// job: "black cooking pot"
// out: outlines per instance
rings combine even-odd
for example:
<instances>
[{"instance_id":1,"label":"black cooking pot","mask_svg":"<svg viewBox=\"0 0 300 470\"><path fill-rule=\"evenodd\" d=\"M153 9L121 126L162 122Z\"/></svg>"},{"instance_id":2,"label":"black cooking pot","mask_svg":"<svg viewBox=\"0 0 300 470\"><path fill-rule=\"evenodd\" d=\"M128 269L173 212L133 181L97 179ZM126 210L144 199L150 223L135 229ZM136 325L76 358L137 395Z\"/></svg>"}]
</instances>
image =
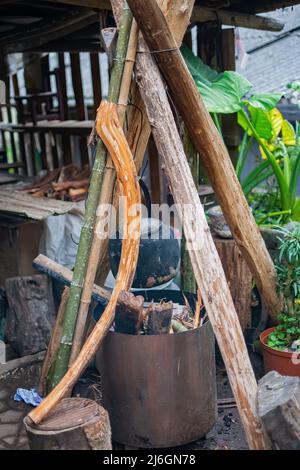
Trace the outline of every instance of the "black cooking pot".
<instances>
[{"instance_id":1,"label":"black cooking pot","mask_svg":"<svg viewBox=\"0 0 300 470\"><path fill-rule=\"evenodd\" d=\"M180 262L180 240L175 237L174 229L157 219L142 219L141 228L141 235L139 255L136 272L132 287L135 288L151 288L166 283L175 277L178 271ZM118 270L120 259L122 243L121 234L117 232L116 238L109 241L109 251L110 265L113 275L116 277Z\"/></svg>"}]
</instances>

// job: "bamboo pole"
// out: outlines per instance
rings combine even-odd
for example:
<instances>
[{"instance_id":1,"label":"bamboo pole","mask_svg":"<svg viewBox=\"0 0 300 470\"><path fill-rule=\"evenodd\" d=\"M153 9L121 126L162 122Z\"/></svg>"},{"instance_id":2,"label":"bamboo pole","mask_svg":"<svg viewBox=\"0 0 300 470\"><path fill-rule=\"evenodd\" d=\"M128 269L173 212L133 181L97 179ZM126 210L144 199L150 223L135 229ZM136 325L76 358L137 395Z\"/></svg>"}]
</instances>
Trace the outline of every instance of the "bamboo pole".
<instances>
[{"instance_id":1,"label":"bamboo pole","mask_svg":"<svg viewBox=\"0 0 300 470\"><path fill-rule=\"evenodd\" d=\"M136 63L136 75L140 90L145 103L149 119L153 124L153 133L157 148L165 168L165 172L176 204L183 209L183 227L186 238L189 244L189 251L197 284L199 287L205 308L211 323L223 357L230 382L237 404L250 449L265 449L270 446L258 415L256 399L257 385L249 358L247 349L220 259L213 241L192 175L184 152L182 143L178 133L163 81L153 58L146 47L145 52L138 55ZM190 241L198 241L202 244L194 246Z\"/></svg>"},{"instance_id":2,"label":"bamboo pole","mask_svg":"<svg viewBox=\"0 0 300 470\"><path fill-rule=\"evenodd\" d=\"M225 145L206 109L197 87L188 70L170 30L165 17L155 0L147 0L147 10L141 0L127 0L150 48L154 53L156 59L170 89L174 102L186 125L192 140L201 157L208 176L232 233L252 273L265 304L272 319L276 319L281 307L281 303L276 290L276 274L274 266L240 185Z\"/></svg>"},{"instance_id":3,"label":"bamboo pole","mask_svg":"<svg viewBox=\"0 0 300 470\"><path fill-rule=\"evenodd\" d=\"M82 291L83 284L86 273L96 217L96 212L99 200L106 160L106 149L100 140L97 145L96 156L92 172L89 193L87 201L83 226L81 232L77 253L72 282L70 288L69 298L66 307L63 326L62 336L56 360L54 366L52 379L50 385L52 389L64 375L68 367L77 315ZM125 0L121 25L117 44L116 55L113 64L112 72L109 90L109 99L113 102L117 102L119 93L129 37L132 20L132 15Z\"/></svg>"},{"instance_id":4,"label":"bamboo pole","mask_svg":"<svg viewBox=\"0 0 300 470\"><path fill-rule=\"evenodd\" d=\"M69 293L69 287L65 287L62 296L55 323L44 359L41 372L39 384L39 390L42 395L46 395L48 387L48 382L50 378L50 370L58 350L61 338L63 320L64 316L65 308L67 301Z\"/></svg>"},{"instance_id":5,"label":"bamboo pole","mask_svg":"<svg viewBox=\"0 0 300 470\"><path fill-rule=\"evenodd\" d=\"M124 237L122 245L120 264L115 286L108 304L104 312L72 365L61 380L37 408L30 412L28 416L36 424L40 423L43 419L69 391L94 355L113 322L115 309L120 293L130 289L134 276L139 253L140 227L141 214L140 207L140 191L132 155L118 119L116 104L106 102L102 102L98 112L98 117L96 125L97 132L108 149L116 168L118 183L126 200L123 230Z\"/></svg>"}]
</instances>

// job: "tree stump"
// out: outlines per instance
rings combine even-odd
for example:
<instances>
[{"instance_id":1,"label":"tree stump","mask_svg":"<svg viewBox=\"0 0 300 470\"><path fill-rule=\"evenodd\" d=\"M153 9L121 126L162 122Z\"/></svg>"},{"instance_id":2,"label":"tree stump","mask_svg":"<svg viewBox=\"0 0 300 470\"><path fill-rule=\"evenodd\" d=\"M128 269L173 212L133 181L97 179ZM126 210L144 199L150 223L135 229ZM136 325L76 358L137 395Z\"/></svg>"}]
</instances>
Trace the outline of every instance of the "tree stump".
<instances>
[{"instance_id":1,"label":"tree stump","mask_svg":"<svg viewBox=\"0 0 300 470\"><path fill-rule=\"evenodd\" d=\"M238 316L243 332L246 328L251 326L251 303L252 281L252 275L245 260L240 251L237 244L234 239L228 239L214 238L214 240L219 256L221 260L226 277Z\"/></svg>"},{"instance_id":2,"label":"tree stump","mask_svg":"<svg viewBox=\"0 0 300 470\"><path fill-rule=\"evenodd\" d=\"M272 370L259 381L258 390L258 406L259 414L267 432L275 448L282 450L300 450L300 377L283 376Z\"/></svg>"},{"instance_id":3,"label":"tree stump","mask_svg":"<svg viewBox=\"0 0 300 470\"><path fill-rule=\"evenodd\" d=\"M39 274L31 276L10 278L6 280L5 287L9 308L7 313L7 317L5 337L12 346L15 351L21 356L29 355L46 349L50 338L52 329L55 321L55 310L51 282L46 275Z\"/></svg>"},{"instance_id":4,"label":"tree stump","mask_svg":"<svg viewBox=\"0 0 300 470\"><path fill-rule=\"evenodd\" d=\"M39 425L35 425L28 416L25 417L24 422L29 441L30 450L112 450L111 437L111 431L108 412L105 409L92 400L80 398L66 398L59 403Z\"/></svg>"}]
</instances>

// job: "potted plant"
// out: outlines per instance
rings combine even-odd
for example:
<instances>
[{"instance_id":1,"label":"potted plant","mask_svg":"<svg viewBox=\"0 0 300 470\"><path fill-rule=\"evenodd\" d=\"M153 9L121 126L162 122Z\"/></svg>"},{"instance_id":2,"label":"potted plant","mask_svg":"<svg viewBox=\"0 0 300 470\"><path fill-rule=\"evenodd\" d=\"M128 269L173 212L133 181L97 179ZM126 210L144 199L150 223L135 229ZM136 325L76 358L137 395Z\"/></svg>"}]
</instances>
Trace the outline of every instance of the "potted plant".
<instances>
[{"instance_id":1,"label":"potted plant","mask_svg":"<svg viewBox=\"0 0 300 470\"><path fill-rule=\"evenodd\" d=\"M262 347L265 367L266 371L275 370L283 375L300 376L300 223L294 230L290 231L282 229L282 237L280 240L280 250L276 267L278 279L278 288L283 297L283 310L278 317L279 323L277 326L268 329L260 335L260 340Z\"/></svg>"}]
</instances>

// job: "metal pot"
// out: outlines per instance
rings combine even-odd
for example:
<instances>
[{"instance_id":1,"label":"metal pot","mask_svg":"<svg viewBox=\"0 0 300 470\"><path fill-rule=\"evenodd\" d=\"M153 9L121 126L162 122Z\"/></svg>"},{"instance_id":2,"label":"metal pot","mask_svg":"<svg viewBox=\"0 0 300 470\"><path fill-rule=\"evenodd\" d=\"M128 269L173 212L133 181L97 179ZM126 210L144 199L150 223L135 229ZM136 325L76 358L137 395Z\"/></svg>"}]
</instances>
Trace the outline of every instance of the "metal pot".
<instances>
[{"instance_id":1,"label":"metal pot","mask_svg":"<svg viewBox=\"0 0 300 470\"><path fill-rule=\"evenodd\" d=\"M208 321L200 328L181 333L151 336L139 335L127 335L111 332L106 337L100 350L96 356L96 364L102 378L103 405L109 413L111 422L113 439L123 444L139 448L170 447L185 444L203 437L215 424L217 415L214 345L214 337L210 323ZM163 297L169 299L175 296L176 302L181 293L168 291L152 291L151 296L156 301Z\"/></svg>"}]
</instances>

